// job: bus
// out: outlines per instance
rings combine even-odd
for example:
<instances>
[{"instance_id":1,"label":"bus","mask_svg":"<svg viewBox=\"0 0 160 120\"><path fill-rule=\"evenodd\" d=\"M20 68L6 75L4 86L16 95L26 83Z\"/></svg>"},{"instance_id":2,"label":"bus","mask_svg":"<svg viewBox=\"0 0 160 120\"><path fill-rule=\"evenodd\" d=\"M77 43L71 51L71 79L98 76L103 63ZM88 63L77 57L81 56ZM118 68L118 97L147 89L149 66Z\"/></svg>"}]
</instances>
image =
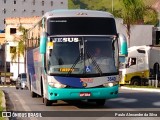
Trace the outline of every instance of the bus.
<instances>
[{"instance_id":1,"label":"bus","mask_svg":"<svg viewBox=\"0 0 160 120\"><path fill-rule=\"evenodd\" d=\"M122 43L121 49L121 54L127 54L126 41L124 36L117 33L116 27L115 20L113 15L107 12L90 10L54 10L48 12L44 14L37 24L35 24L32 28L28 30L27 49L26 58L27 56L27 79L32 98L33 97L40 96L43 98L43 102L46 106L50 106L53 103L57 103L58 100L83 100L92 101L99 105L104 105L107 98L108 99L115 98L118 96L119 78L119 43ZM98 57L94 56L97 49L100 54ZM123 39L119 42L119 38Z\"/></svg>"}]
</instances>

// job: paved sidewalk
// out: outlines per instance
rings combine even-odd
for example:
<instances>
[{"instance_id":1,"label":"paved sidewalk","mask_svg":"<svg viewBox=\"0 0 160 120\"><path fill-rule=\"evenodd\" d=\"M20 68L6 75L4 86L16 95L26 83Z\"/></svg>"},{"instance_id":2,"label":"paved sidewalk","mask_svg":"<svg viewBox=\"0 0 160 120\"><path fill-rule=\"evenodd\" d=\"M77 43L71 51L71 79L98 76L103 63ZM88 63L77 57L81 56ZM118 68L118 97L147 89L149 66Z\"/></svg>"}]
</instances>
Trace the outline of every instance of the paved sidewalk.
<instances>
[{"instance_id":1,"label":"paved sidewalk","mask_svg":"<svg viewBox=\"0 0 160 120\"><path fill-rule=\"evenodd\" d=\"M155 89L157 88L153 89L155 88L133 88L122 86L121 85L120 89L126 89L133 90L137 90L149 92L160 92L160 89Z\"/></svg>"}]
</instances>

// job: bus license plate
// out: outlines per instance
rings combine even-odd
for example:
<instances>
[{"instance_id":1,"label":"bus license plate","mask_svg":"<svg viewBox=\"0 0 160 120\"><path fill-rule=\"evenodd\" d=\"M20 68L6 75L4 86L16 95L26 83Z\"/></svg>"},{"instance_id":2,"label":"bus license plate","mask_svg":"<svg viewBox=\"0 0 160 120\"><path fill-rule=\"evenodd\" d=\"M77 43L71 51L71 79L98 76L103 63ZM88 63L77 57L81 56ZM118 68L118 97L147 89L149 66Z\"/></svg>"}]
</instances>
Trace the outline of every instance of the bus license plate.
<instances>
[{"instance_id":1,"label":"bus license plate","mask_svg":"<svg viewBox=\"0 0 160 120\"><path fill-rule=\"evenodd\" d=\"M89 92L81 92L80 95L80 97L87 97L91 96L91 93Z\"/></svg>"}]
</instances>

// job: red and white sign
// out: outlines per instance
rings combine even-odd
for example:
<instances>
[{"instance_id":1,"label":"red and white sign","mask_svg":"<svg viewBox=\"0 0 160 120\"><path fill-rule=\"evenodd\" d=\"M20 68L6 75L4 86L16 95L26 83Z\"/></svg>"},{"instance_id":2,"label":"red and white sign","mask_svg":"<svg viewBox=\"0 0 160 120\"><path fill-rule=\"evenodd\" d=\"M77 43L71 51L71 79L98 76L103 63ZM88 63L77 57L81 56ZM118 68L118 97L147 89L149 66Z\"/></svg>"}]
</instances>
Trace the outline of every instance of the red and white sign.
<instances>
[{"instance_id":1,"label":"red and white sign","mask_svg":"<svg viewBox=\"0 0 160 120\"><path fill-rule=\"evenodd\" d=\"M93 82L93 78L80 78L80 81L83 82L88 83L92 83Z\"/></svg>"},{"instance_id":2,"label":"red and white sign","mask_svg":"<svg viewBox=\"0 0 160 120\"><path fill-rule=\"evenodd\" d=\"M91 93L89 92L81 92L80 95L80 97L87 97L91 96Z\"/></svg>"}]
</instances>

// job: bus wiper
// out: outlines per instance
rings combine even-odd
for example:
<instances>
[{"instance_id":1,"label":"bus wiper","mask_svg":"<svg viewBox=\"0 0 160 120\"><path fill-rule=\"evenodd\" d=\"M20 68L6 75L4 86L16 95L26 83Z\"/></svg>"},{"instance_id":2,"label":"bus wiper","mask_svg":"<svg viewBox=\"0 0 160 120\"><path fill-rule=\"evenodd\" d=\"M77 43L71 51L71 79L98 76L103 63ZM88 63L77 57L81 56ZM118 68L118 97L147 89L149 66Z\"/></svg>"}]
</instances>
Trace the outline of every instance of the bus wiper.
<instances>
[{"instance_id":1,"label":"bus wiper","mask_svg":"<svg viewBox=\"0 0 160 120\"><path fill-rule=\"evenodd\" d=\"M76 60L71 67L67 75L70 75L72 73L72 69L73 70L80 59L81 57L81 53L77 58Z\"/></svg>"},{"instance_id":2,"label":"bus wiper","mask_svg":"<svg viewBox=\"0 0 160 120\"><path fill-rule=\"evenodd\" d=\"M102 71L99 66L95 60L87 50L86 54L87 53L88 58L91 58L93 64L97 69L101 76L103 74Z\"/></svg>"}]
</instances>

